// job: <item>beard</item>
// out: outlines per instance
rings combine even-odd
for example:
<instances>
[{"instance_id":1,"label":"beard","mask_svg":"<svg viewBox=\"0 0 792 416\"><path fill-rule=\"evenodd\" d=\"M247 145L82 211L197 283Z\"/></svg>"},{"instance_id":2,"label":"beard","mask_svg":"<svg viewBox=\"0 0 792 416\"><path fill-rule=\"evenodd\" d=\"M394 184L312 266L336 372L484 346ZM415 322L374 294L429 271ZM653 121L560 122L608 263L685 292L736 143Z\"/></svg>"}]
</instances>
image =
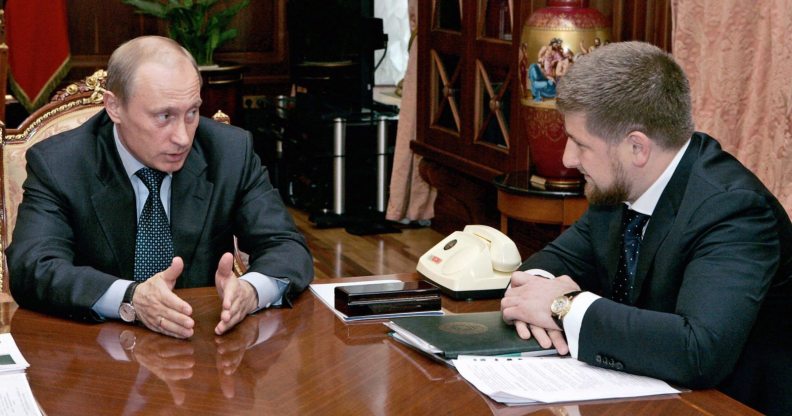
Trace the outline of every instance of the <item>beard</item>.
<instances>
[{"instance_id":1,"label":"beard","mask_svg":"<svg viewBox=\"0 0 792 416\"><path fill-rule=\"evenodd\" d=\"M586 182L584 192L590 204L595 205L599 205L614 206L622 203L628 200L630 194L631 188L624 171L623 166L620 161L615 160L611 163L614 174L614 181L608 188L601 188L590 182Z\"/></svg>"}]
</instances>

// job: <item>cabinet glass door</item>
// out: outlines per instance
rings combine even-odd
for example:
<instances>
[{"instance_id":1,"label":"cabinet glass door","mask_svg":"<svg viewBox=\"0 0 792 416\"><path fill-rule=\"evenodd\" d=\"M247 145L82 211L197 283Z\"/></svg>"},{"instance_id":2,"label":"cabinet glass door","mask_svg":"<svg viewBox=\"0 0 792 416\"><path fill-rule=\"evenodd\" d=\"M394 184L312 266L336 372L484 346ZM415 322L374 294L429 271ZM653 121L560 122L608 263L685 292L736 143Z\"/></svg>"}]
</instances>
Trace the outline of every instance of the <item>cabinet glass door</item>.
<instances>
[{"instance_id":1,"label":"cabinet glass door","mask_svg":"<svg viewBox=\"0 0 792 416\"><path fill-rule=\"evenodd\" d=\"M487 38L508 41L512 41L512 22L513 18L512 5L512 0L480 0L480 10L484 10L480 15L479 36Z\"/></svg>"},{"instance_id":2,"label":"cabinet glass door","mask_svg":"<svg viewBox=\"0 0 792 416\"><path fill-rule=\"evenodd\" d=\"M475 142L493 145L501 149L508 150L509 146L509 123L511 98L510 94L512 74L508 67L503 67L495 65L485 65L482 61L476 60L476 82L477 88L476 111L476 131Z\"/></svg>"},{"instance_id":3,"label":"cabinet glass door","mask_svg":"<svg viewBox=\"0 0 792 416\"><path fill-rule=\"evenodd\" d=\"M432 127L440 127L452 131L458 134L460 130L460 111L459 107L460 99L460 86L461 82L460 71L461 67L458 56L442 54L434 50L431 51L432 61L432 80L433 90L431 94L433 98L432 105Z\"/></svg>"},{"instance_id":4,"label":"cabinet glass door","mask_svg":"<svg viewBox=\"0 0 792 416\"><path fill-rule=\"evenodd\" d=\"M433 9L433 29L438 29L461 32L462 24L462 0L433 0L435 1ZM427 0L418 0L422 2Z\"/></svg>"}]
</instances>

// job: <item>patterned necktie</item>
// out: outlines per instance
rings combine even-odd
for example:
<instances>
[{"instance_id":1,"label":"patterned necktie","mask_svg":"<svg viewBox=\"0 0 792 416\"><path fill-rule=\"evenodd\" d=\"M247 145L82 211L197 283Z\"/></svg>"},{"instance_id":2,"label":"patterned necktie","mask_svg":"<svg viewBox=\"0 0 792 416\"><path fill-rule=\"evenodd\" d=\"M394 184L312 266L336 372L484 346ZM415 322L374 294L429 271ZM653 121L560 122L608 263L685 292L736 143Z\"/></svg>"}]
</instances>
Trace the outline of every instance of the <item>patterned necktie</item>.
<instances>
[{"instance_id":1,"label":"patterned necktie","mask_svg":"<svg viewBox=\"0 0 792 416\"><path fill-rule=\"evenodd\" d=\"M173 245L169 222L160 197L160 186L167 173L148 168L143 168L135 173L148 188L149 194L142 211L138 223L135 253L134 276L135 281L143 281L169 267L174 255Z\"/></svg>"},{"instance_id":2,"label":"patterned necktie","mask_svg":"<svg viewBox=\"0 0 792 416\"><path fill-rule=\"evenodd\" d=\"M622 303L629 304L629 295L633 286L638 260L640 246L642 239L642 231L650 216L628 209L625 214L622 222L623 236L622 250L620 254L619 265L613 287L613 300Z\"/></svg>"}]
</instances>

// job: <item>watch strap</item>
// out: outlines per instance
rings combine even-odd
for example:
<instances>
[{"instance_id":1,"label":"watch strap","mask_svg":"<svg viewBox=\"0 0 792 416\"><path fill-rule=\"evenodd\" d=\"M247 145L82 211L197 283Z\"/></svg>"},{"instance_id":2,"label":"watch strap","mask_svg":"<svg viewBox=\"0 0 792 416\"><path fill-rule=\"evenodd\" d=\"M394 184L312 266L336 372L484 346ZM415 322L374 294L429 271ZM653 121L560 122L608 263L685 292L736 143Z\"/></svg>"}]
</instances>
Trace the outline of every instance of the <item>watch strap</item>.
<instances>
[{"instance_id":1,"label":"watch strap","mask_svg":"<svg viewBox=\"0 0 792 416\"><path fill-rule=\"evenodd\" d=\"M571 300L569 301L571 301L579 294L583 292L584 291L578 290L576 291L569 292L565 294L563 295Z\"/></svg>"},{"instance_id":2,"label":"watch strap","mask_svg":"<svg viewBox=\"0 0 792 416\"><path fill-rule=\"evenodd\" d=\"M136 288L140 283L141 282L133 281L127 288L124 294L123 298L122 303L129 303L131 304Z\"/></svg>"}]
</instances>

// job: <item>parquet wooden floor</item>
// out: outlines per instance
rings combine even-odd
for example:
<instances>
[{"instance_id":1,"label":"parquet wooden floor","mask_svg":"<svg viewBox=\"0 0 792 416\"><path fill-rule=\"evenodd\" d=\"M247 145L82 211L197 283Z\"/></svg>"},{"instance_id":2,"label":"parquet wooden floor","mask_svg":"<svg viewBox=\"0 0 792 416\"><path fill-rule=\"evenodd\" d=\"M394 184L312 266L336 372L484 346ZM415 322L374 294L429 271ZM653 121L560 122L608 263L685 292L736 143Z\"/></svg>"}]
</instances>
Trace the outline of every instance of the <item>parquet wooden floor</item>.
<instances>
[{"instance_id":1,"label":"parquet wooden floor","mask_svg":"<svg viewBox=\"0 0 792 416\"><path fill-rule=\"evenodd\" d=\"M400 233L391 233L359 236L348 233L344 228L318 229L309 220L306 212L293 208L289 208L298 228L305 236L314 257L315 274L316 278L330 278L387 274L409 272L415 271L419 257L438 242L446 237L428 227L420 228L402 228Z\"/></svg>"}]
</instances>

